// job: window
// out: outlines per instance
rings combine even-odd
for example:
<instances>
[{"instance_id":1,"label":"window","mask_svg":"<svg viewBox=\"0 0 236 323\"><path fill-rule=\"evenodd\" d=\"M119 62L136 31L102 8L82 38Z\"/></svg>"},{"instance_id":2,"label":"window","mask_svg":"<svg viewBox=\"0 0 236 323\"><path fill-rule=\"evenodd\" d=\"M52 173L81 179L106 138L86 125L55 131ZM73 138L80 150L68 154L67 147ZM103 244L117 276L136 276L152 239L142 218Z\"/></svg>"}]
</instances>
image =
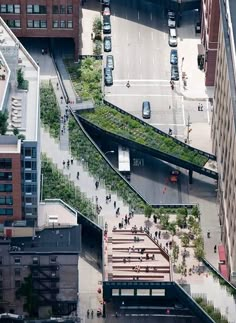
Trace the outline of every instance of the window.
<instances>
[{"instance_id":1,"label":"window","mask_svg":"<svg viewBox=\"0 0 236 323\"><path fill-rule=\"evenodd\" d=\"M25 173L25 181L31 181L32 179L32 174L30 173Z\"/></svg>"},{"instance_id":2,"label":"window","mask_svg":"<svg viewBox=\"0 0 236 323\"><path fill-rule=\"evenodd\" d=\"M10 159L0 159L0 169L11 169L12 167L12 160Z\"/></svg>"},{"instance_id":3,"label":"window","mask_svg":"<svg viewBox=\"0 0 236 323\"><path fill-rule=\"evenodd\" d=\"M33 271L32 274L33 277L38 277L39 276L39 272L37 271Z\"/></svg>"},{"instance_id":4,"label":"window","mask_svg":"<svg viewBox=\"0 0 236 323\"><path fill-rule=\"evenodd\" d=\"M59 21L55 20L53 22L53 28L58 28L59 27L58 22Z\"/></svg>"},{"instance_id":5,"label":"window","mask_svg":"<svg viewBox=\"0 0 236 323\"><path fill-rule=\"evenodd\" d=\"M0 180L9 181L7 180L12 180L12 172L0 172Z\"/></svg>"},{"instance_id":6,"label":"window","mask_svg":"<svg viewBox=\"0 0 236 323\"><path fill-rule=\"evenodd\" d=\"M0 208L0 216L7 215L8 216L12 216L13 214L13 209L11 208L6 209L8 208Z\"/></svg>"},{"instance_id":7,"label":"window","mask_svg":"<svg viewBox=\"0 0 236 323\"><path fill-rule=\"evenodd\" d=\"M60 5L60 14L66 14L66 6L64 5Z\"/></svg>"},{"instance_id":8,"label":"window","mask_svg":"<svg viewBox=\"0 0 236 323\"><path fill-rule=\"evenodd\" d=\"M20 5L16 4L14 6L14 12L17 14L21 13L20 12Z\"/></svg>"},{"instance_id":9,"label":"window","mask_svg":"<svg viewBox=\"0 0 236 323\"><path fill-rule=\"evenodd\" d=\"M8 20L6 21L8 26L11 28L20 28L21 27L21 23L20 20Z\"/></svg>"},{"instance_id":10,"label":"window","mask_svg":"<svg viewBox=\"0 0 236 323\"><path fill-rule=\"evenodd\" d=\"M33 5L27 5L27 13L30 13L28 14L33 13Z\"/></svg>"},{"instance_id":11,"label":"window","mask_svg":"<svg viewBox=\"0 0 236 323\"><path fill-rule=\"evenodd\" d=\"M33 28L33 20L27 20L27 27L29 28Z\"/></svg>"},{"instance_id":12,"label":"window","mask_svg":"<svg viewBox=\"0 0 236 323\"><path fill-rule=\"evenodd\" d=\"M15 280L15 288L19 288L21 285L21 281L19 280Z\"/></svg>"},{"instance_id":13,"label":"window","mask_svg":"<svg viewBox=\"0 0 236 323\"><path fill-rule=\"evenodd\" d=\"M26 205L32 205L32 201L31 197L26 197L25 201L26 203Z\"/></svg>"},{"instance_id":14,"label":"window","mask_svg":"<svg viewBox=\"0 0 236 323\"><path fill-rule=\"evenodd\" d=\"M67 14L72 14L73 12L73 6L72 5L68 5L67 8Z\"/></svg>"},{"instance_id":15,"label":"window","mask_svg":"<svg viewBox=\"0 0 236 323\"><path fill-rule=\"evenodd\" d=\"M33 257L32 260L32 264L34 265L38 265L39 263L39 258L37 257Z\"/></svg>"},{"instance_id":16,"label":"window","mask_svg":"<svg viewBox=\"0 0 236 323\"><path fill-rule=\"evenodd\" d=\"M53 9L52 10L53 14L58 14L59 12L59 7L57 5L53 5Z\"/></svg>"},{"instance_id":17,"label":"window","mask_svg":"<svg viewBox=\"0 0 236 323\"><path fill-rule=\"evenodd\" d=\"M45 20L41 20L40 23L40 27L43 28L47 28L47 24L46 20L44 21Z\"/></svg>"},{"instance_id":18,"label":"window","mask_svg":"<svg viewBox=\"0 0 236 323\"><path fill-rule=\"evenodd\" d=\"M7 6L5 5L1 5L0 7L1 13L6 13L7 11Z\"/></svg>"},{"instance_id":19,"label":"window","mask_svg":"<svg viewBox=\"0 0 236 323\"><path fill-rule=\"evenodd\" d=\"M36 14L40 13L40 6L38 5L33 5L33 13L37 13Z\"/></svg>"},{"instance_id":20,"label":"window","mask_svg":"<svg viewBox=\"0 0 236 323\"><path fill-rule=\"evenodd\" d=\"M33 23L34 28L39 28L40 26L40 21L38 20L34 20Z\"/></svg>"},{"instance_id":21,"label":"window","mask_svg":"<svg viewBox=\"0 0 236 323\"><path fill-rule=\"evenodd\" d=\"M12 184L0 184L0 192L12 192Z\"/></svg>"},{"instance_id":22,"label":"window","mask_svg":"<svg viewBox=\"0 0 236 323\"><path fill-rule=\"evenodd\" d=\"M26 148L25 151L25 157L31 157L31 148Z\"/></svg>"},{"instance_id":23,"label":"window","mask_svg":"<svg viewBox=\"0 0 236 323\"><path fill-rule=\"evenodd\" d=\"M67 28L73 28L73 22L71 21L67 21Z\"/></svg>"},{"instance_id":24,"label":"window","mask_svg":"<svg viewBox=\"0 0 236 323\"><path fill-rule=\"evenodd\" d=\"M7 12L10 13L14 13L14 6L12 5L7 5Z\"/></svg>"},{"instance_id":25,"label":"window","mask_svg":"<svg viewBox=\"0 0 236 323\"><path fill-rule=\"evenodd\" d=\"M66 28L66 24L65 21L60 21L60 28Z\"/></svg>"},{"instance_id":26,"label":"window","mask_svg":"<svg viewBox=\"0 0 236 323\"><path fill-rule=\"evenodd\" d=\"M21 258L19 257L15 257L14 260L14 262L16 265L21 264Z\"/></svg>"},{"instance_id":27,"label":"window","mask_svg":"<svg viewBox=\"0 0 236 323\"><path fill-rule=\"evenodd\" d=\"M0 196L0 205L13 205L13 200L12 196Z\"/></svg>"},{"instance_id":28,"label":"window","mask_svg":"<svg viewBox=\"0 0 236 323\"><path fill-rule=\"evenodd\" d=\"M50 263L56 263L57 259L57 257L55 256L50 256Z\"/></svg>"},{"instance_id":29,"label":"window","mask_svg":"<svg viewBox=\"0 0 236 323\"><path fill-rule=\"evenodd\" d=\"M31 162L32 161L25 161L25 169L30 169L30 171L32 166Z\"/></svg>"},{"instance_id":30,"label":"window","mask_svg":"<svg viewBox=\"0 0 236 323\"><path fill-rule=\"evenodd\" d=\"M21 272L21 269L19 268L15 268L14 272L15 270L15 276L20 276Z\"/></svg>"}]
</instances>

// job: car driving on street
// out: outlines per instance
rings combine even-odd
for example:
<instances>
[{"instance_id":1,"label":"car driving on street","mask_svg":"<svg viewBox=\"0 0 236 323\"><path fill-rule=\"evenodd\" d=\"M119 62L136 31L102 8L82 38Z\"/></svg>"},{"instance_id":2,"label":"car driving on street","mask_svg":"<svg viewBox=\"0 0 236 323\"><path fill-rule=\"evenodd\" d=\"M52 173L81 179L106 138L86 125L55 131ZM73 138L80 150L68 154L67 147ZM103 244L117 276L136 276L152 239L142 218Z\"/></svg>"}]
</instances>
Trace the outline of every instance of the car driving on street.
<instances>
[{"instance_id":1,"label":"car driving on street","mask_svg":"<svg viewBox=\"0 0 236 323\"><path fill-rule=\"evenodd\" d=\"M105 67L104 70L104 82L106 86L111 86L113 84L113 80L112 69L107 67Z\"/></svg>"},{"instance_id":2,"label":"car driving on street","mask_svg":"<svg viewBox=\"0 0 236 323\"><path fill-rule=\"evenodd\" d=\"M175 28L176 26L175 13L171 11L168 11L168 27L171 28Z\"/></svg>"},{"instance_id":3,"label":"car driving on street","mask_svg":"<svg viewBox=\"0 0 236 323\"><path fill-rule=\"evenodd\" d=\"M178 53L176 49L172 49L170 53L170 64L175 65L179 64L178 63Z\"/></svg>"},{"instance_id":4,"label":"car driving on street","mask_svg":"<svg viewBox=\"0 0 236 323\"><path fill-rule=\"evenodd\" d=\"M150 102L148 101L144 101L142 104L142 117L146 119L149 119L151 116L151 109Z\"/></svg>"},{"instance_id":5,"label":"car driving on street","mask_svg":"<svg viewBox=\"0 0 236 323\"><path fill-rule=\"evenodd\" d=\"M113 55L107 55L106 60L106 67L111 68L113 71L114 67L114 60Z\"/></svg>"},{"instance_id":6,"label":"car driving on street","mask_svg":"<svg viewBox=\"0 0 236 323\"><path fill-rule=\"evenodd\" d=\"M180 80L179 79L179 73L178 66L176 65L172 65L171 68L171 80L176 81Z\"/></svg>"}]
</instances>

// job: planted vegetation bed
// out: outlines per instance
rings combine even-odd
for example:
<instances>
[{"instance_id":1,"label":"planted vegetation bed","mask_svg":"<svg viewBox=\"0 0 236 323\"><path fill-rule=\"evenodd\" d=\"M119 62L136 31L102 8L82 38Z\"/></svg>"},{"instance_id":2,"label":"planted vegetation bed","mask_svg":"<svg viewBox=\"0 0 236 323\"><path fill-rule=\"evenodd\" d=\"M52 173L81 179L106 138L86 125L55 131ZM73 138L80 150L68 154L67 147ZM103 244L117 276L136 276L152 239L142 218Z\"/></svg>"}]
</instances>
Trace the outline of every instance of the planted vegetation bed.
<instances>
[{"instance_id":1,"label":"planted vegetation bed","mask_svg":"<svg viewBox=\"0 0 236 323\"><path fill-rule=\"evenodd\" d=\"M104 105L97 106L94 111L82 111L81 116L102 129L114 134L122 136L127 139L132 140L138 143L146 146L152 148L194 164L198 166L203 167L207 161L208 158L199 154L198 152L192 151L186 147L181 145L177 143L171 138L163 136L155 131L151 126L145 125L134 119L129 115L123 114L110 106Z\"/></svg>"},{"instance_id":2,"label":"planted vegetation bed","mask_svg":"<svg viewBox=\"0 0 236 323\"><path fill-rule=\"evenodd\" d=\"M56 98L53 88L51 84L52 83L45 83L41 86L40 91L40 114L41 120L44 126L49 129L49 132L51 136L55 138L59 138L60 132L60 111Z\"/></svg>"},{"instance_id":3,"label":"planted vegetation bed","mask_svg":"<svg viewBox=\"0 0 236 323\"><path fill-rule=\"evenodd\" d=\"M134 192L132 190L126 182L121 178L119 176L103 158L97 150L79 127L75 120L71 118L69 122L69 131L71 150L73 157L83 162L87 166L89 171L95 178L99 179L104 180L106 187L112 191L117 193L129 205L137 210L143 210L145 205L139 196Z\"/></svg>"},{"instance_id":4,"label":"planted vegetation bed","mask_svg":"<svg viewBox=\"0 0 236 323\"><path fill-rule=\"evenodd\" d=\"M95 208L91 201L82 193L80 191L77 187L74 186L74 183L68 180L44 154L42 157L42 164L43 184L43 199L51 199L55 198L63 200L66 203L76 209L85 216L92 220L97 219L94 211Z\"/></svg>"},{"instance_id":5,"label":"planted vegetation bed","mask_svg":"<svg viewBox=\"0 0 236 323\"><path fill-rule=\"evenodd\" d=\"M101 102L102 98L101 85L102 61L90 57L80 61L79 63L75 63L71 60L65 60L64 62L70 75L74 88L77 94L84 100L88 100L92 99L96 103Z\"/></svg>"}]
</instances>

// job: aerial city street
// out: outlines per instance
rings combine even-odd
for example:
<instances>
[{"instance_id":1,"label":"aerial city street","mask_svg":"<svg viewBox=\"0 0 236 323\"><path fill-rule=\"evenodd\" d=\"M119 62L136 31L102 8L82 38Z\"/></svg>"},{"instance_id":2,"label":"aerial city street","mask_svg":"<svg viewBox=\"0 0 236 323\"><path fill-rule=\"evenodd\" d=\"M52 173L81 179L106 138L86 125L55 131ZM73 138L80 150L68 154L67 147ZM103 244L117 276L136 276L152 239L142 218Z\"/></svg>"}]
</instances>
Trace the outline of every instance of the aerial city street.
<instances>
[{"instance_id":1,"label":"aerial city street","mask_svg":"<svg viewBox=\"0 0 236 323\"><path fill-rule=\"evenodd\" d=\"M13 0L0 3L0 226L0 322L133 322L202 323L207 322L236 323L236 197L236 54L236 0L79 0L41 1Z\"/></svg>"}]
</instances>

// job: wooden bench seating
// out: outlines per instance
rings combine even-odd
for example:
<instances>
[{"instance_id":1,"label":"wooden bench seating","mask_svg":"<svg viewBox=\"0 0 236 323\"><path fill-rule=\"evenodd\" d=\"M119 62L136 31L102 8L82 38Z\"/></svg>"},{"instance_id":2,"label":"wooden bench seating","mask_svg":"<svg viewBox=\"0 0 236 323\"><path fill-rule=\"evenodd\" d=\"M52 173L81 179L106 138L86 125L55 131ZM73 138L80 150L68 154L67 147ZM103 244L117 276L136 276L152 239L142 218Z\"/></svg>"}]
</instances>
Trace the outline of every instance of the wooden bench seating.
<instances>
[{"instance_id":1,"label":"wooden bench seating","mask_svg":"<svg viewBox=\"0 0 236 323\"><path fill-rule=\"evenodd\" d=\"M133 242L135 243L140 242L145 240L141 238L139 238L139 241L134 241L134 239L132 238L116 238L114 239L113 237L112 242L113 243L128 242Z\"/></svg>"},{"instance_id":2,"label":"wooden bench seating","mask_svg":"<svg viewBox=\"0 0 236 323\"><path fill-rule=\"evenodd\" d=\"M135 266L133 265L120 265L118 266L116 265L112 267L114 271L115 270L121 269L125 270L129 270L130 268L132 271ZM151 270L153 271L153 267L154 267L158 270L168 270L170 269L168 265L167 266L151 265L153 266L148 265ZM146 270L147 265L139 265L141 271L142 270Z\"/></svg>"},{"instance_id":3,"label":"wooden bench seating","mask_svg":"<svg viewBox=\"0 0 236 323\"><path fill-rule=\"evenodd\" d=\"M164 279L164 275L156 275L147 273L147 275L140 274L134 273L136 274L132 274L128 275L130 274L119 275L115 274L115 276L113 273L112 278L112 280L121 279L126 279L124 280L128 279L135 280L132 278L136 277L134 278L138 277L140 279L138 280L147 279Z\"/></svg>"}]
</instances>

